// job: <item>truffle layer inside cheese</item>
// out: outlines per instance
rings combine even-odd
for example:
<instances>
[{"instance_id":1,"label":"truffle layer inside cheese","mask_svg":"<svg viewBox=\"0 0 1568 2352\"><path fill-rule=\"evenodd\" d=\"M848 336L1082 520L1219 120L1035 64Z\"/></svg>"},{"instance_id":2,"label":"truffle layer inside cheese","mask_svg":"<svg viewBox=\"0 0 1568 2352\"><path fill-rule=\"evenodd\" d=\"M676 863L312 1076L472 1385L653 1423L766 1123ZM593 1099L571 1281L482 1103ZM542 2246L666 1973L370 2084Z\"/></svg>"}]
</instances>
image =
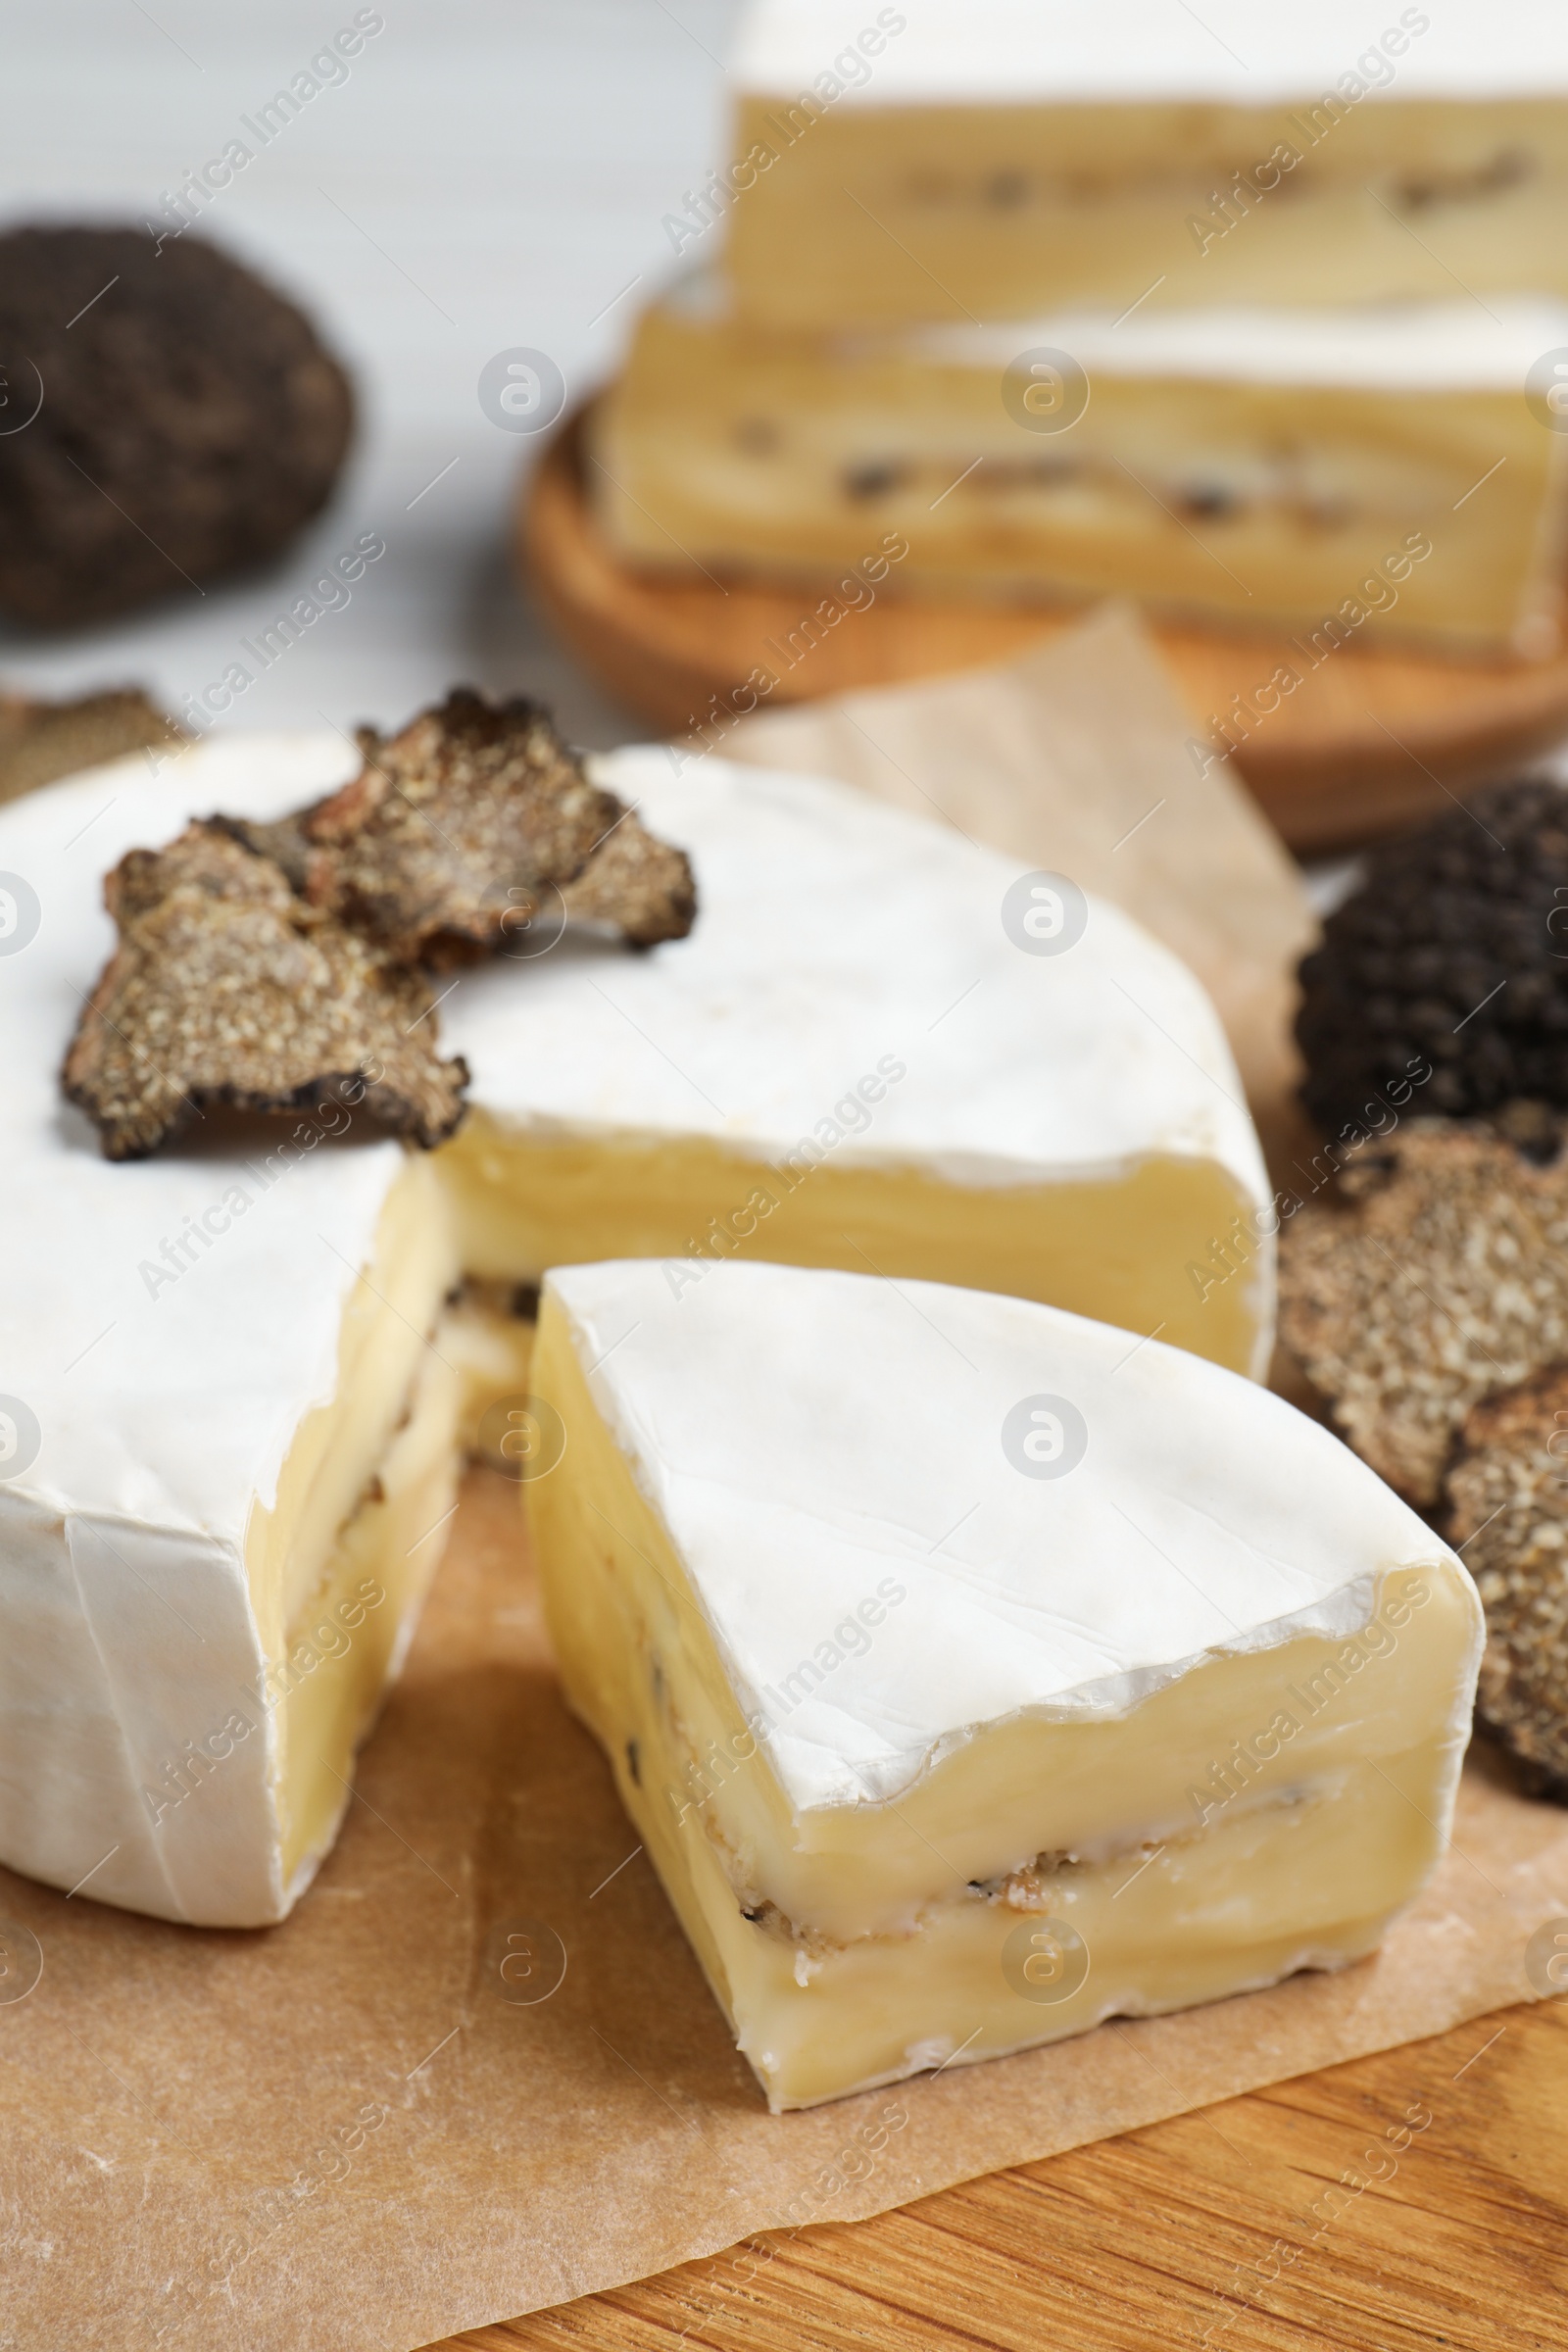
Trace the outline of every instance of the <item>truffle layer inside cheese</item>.
<instances>
[{"instance_id":1,"label":"truffle layer inside cheese","mask_svg":"<svg viewBox=\"0 0 1568 2352\"><path fill-rule=\"evenodd\" d=\"M854 608L883 583L1081 598L1133 592L1151 604L1299 628L1304 667L1366 628L1549 654L1560 630L1565 474L1562 438L1525 394L1531 367L1568 342L1568 306L1496 300L1494 317L1458 301L1366 314L1223 311L1037 314L1008 327L972 325L818 340L759 335L739 323L711 280L694 280L642 318L625 371L594 416L595 501L616 550L643 565L796 575L803 581L802 618L785 654L798 660L823 626L803 584L817 583Z\"/></svg>"},{"instance_id":2,"label":"truffle layer inside cheese","mask_svg":"<svg viewBox=\"0 0 1568 2352\"><path fill-rule=\"evenodd\" d=\"M1151 2014L1360 1957L1418 1889L1442 1850L1478 1662L1478 1604L1465 1573L1416 1517L1326 1433L1253 1387L1154 1342L1128 1361L1122 1334L1021 1301L770 1267L726 1267L687 1299L670 1299L653 1266L568 1269L547 1285L534 1384L567 1433L560 1464L527 1488L552 1631L570 1701L605 1744L620 1791L744 2050L777 2107L806 2105L960 2055L966 2061L1078 2031L1109 2014ZM1080 1418L1085 1450L1061 1476L1036 1476L1008 1453L1008 1415L1028 1399Z\"/></svg>"}]
</instances>

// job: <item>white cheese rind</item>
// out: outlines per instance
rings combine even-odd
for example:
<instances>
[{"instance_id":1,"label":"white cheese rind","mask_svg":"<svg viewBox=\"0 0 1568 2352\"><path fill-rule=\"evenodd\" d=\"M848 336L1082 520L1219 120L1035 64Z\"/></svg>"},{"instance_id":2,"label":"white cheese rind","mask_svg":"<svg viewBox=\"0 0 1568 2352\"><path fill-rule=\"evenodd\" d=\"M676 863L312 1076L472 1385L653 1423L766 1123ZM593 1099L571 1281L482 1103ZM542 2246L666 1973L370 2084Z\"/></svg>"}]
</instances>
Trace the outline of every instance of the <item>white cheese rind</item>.
<instances>
[{"instance_id":1,"label":"white cheese rind","mask_svg":"<svg viewBox=\"0 0 1568 2352\"><path fill-rule=\"evenodd\" d=\"M1124 319L1111 311L1062 310L1033 319L895 329L865 347L897 349L913 361L925 360L994 371L1008 368L1022 353L1041 346L1067 352L1093 376L1271 384L1418 393L1521 390L1529 370L1544 354L1568 346L1568 302L1496 294L1484 312L1474 301L1420 302L1335 309L1273 309L1259 305L1142 311ZM712 297L698 293L692 298L706 307Z\"/></svg>"},{"instance_id":2,"label":"white cheese rind","mask_svg":"<svg viewBox=\"0 0 1568 2352\"><path fill-rule=\"evenodd\" d=\"M185 1743L219 1732L267 1669L238 1550L167 1526L129 1524L82 1510L63 1514L5 1493L0 1498L4 1629L0 1651L0 1849L8 1866L68 1888L83 1878L92 1896L172 1919L257 1923L284 1908L272 1808L270 1725L260 1726L224 1762L220 1801L179 1805L158 1830L141 1790L164 1788L167 1768L186 1765Z\"/></svg>"},{"instance_id":3,"label":"white cheese rind","mask_svg":"<svg viewBox=\"0 0 1568 2352\"><path fill-rule=\"evenodd\" d=\"M1093 376L1316 386L1381 391L1514 390L1539 359L1568 341L1568 302L1544 294L1494 294L1484 309L1473 300L1453 299L1288 307L1223 303L1120 311L1074 304L1005 320L891 323L822 330L806 341L829 383L835 362L880 357L965 367L994 375L1039 346L1065 352ZM676 320L731 331L741 324L731 288L721 268L693 265L662 293L658 307Z\"/></svg>"},{"instance_id":4,"label":"white cheese rind","mask_svg":"<svg viewBox=\"0 0 1568 2352\"><path fill-rule=\"evenodd\" d=\"M1118 907L1093 900L1083 939L1061 956L1023 954L1004 929L1003 901L1020 870L1004 857L845 787L650 746L596 759L595 776L638 807L643 822L693 855L700 913L692 935L644 956L570 935L531 964L491 963L466 972L443 1006L443 1041L468 1060L476 1102L518 1133L625 1139L700 1135L750 1158L787 1154L885 1054L908 1065L861 1129L833 1145L833 1166L913 1166L957 1186L1014 1186L1121 1171L1155 1152L1214 1160L1258 1204L1270 1198L1260 1153L1223 1029L1198 981Z\"/></svg>"},{"instance_id":5,"label":"white cheese rind","mask_svg":"<svg viewBox=\"0 0 1568 2352\"><path fill-rule=\"evenodd\" d=\"M879 22L888 35L864 74L852 65L835 106L1190 99L1251 106L1310 97L1334 85L1401 15L1396 6L1375 17L1355 0L1328 0L1309 9L1282 9L1265 0L1207 0L1200 16L1170 0L1126 0L1111 13L1096 0L906 0L881 14L865 0L753 0L743 14L732 55L732 74L745 92L794 97ZM1403 14L1427 20L1401 53L1387 88L1397 98L1466 99L1568 93L1568 24L1552 11L1531 8L1500 12L1475 0Z\"/></svg>"},{"instance_id":6,"label":"white cheese rind","mask_svg":"<svg viewBox=\"0 0 1568 2352\"><path fill-rule=\"evenodd\" d=\"M678 1552L745 1716L794 1812L896 1799L956 1746L1021 1713L1063 1722L1122 1714L1213 1656L1274 1648L1299 1633L1346 1637L1368 1624L1379 1575L1447 1554L1425 1524L1330 1433L1270 1393L1198 1357L1030 1301L842 1273L727 1263L678 1291L661 1265L631 1262L561 1269L550 1276L596 1404ZM1088 1450L1067 1476L1024 1476L1004 1450L1007 1415L1032 1396L1064 1396L1084 1419ZM855 1602L892 1573L908 1591L860 1656L849 1655L793 1704L780 1690Z\"/></svg>"}]
</instances>

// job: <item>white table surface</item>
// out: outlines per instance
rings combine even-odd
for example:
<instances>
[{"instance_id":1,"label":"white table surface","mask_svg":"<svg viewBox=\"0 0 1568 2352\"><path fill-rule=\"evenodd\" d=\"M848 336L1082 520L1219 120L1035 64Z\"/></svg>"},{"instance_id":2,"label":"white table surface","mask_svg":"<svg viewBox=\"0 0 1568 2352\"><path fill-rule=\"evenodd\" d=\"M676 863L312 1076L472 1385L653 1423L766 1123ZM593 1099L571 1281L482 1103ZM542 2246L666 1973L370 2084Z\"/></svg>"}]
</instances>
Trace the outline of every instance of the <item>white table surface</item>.
<instances>
[{"instance_id":1,"label":"white table surface","mask_svg":"<svg viewBox=\"0 0 1568 2352\"><path fill-rule=\"evenodd\" d=\"M88 632L43 637L0 627L0 685L53 694L133 680L175 710L365 529L388 544L344 609L325 614L217 724L288 727L397 721L455 682L544 696L576 741L605 746L647 731L607 699L554 643L509 578L504 534L514 482L539 444L497 428L478 406L478 373L497 351L527 345L552 355L573 396L612 369L637 308L676 263L662 220L725 150L725 73L734 0L382 0L383 31L205 210L203 230L303 304L355 376L363 411L358 445L329 510L268 570ZM187 170L211 157L356 14L360 0L6 0L0 11L0 226L43 219L141 223Z\"/></svg>"}]
</instances>

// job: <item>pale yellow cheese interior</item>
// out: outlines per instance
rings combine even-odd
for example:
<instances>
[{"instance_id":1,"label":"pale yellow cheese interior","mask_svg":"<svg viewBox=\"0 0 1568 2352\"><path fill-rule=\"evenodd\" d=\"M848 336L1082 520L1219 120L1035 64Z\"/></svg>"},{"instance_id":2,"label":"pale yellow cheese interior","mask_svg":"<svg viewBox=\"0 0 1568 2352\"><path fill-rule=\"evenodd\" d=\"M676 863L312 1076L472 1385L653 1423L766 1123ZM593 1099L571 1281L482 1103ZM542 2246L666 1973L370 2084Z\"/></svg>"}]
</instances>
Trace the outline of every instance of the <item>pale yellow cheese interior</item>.
<instances>
[{"instance_id":1,"label":"pale yellow cheese interior","mask_svg":"<svg viewBox=\"0 0 1568 2352\"><path fill-rule=\"evenodd\" d=\"M794 1186L778 1169L697 1136L666 1143L534 1140L507 1132L477 1109L441 1156L464 1266L472 1274L515 1282L535 1281L551 1266L631 1256L675 1259L747 1255L784 1263L921 1279L1042 1300L1146 1335L1160 1326L1163 1340L1245 1373L1257 1371L1258 1334L1268 1312L1257 1251L1227 1283L1206 1285L1192 1276L1251 1207L1238 1183L1211 1160L1153 1154L1120 1176L1014 1187L966 1187L912 1169L816 1167Z\"/></svg>"},{"instance_id":2,"label":"pale yellow cheese interior","mask_svg":"<svg viewBox=\"0 0 1568 2352\"><path fill-rule=\"evenodd\" d=\"M441 1551L445 1518L455 1498L461 1378L441 1352L436 1323L456 1273L450 1218L434 1159L410 1155L385 1200L371 1256L349 1293L340 1329L337 1375L331 1398L306 1416L294 1435L271 1505L252 1510L245 1554L254 1614L269 1669L255 1697L271 1727L269 1742L285 1889L326 1850L346 1801L355 1749L366 1735ZM384 1597L368 1601L368 1584Z\"/></svg>"},{"instance_id":3,"label":"pale yellow cheese interior","mask_svg":"<svg viewBox=\"0 0 1568 2352\"><path fill-rule=\"evenodd\" d=\"M1449 300L1457 281L1479 291L1568 291L1568 259L1560 229L1568 200L1568 111L1557 97L1478 98L1245 107L1152 99L1102 104L954 104L808 108L749 93L741 101L734 139L743 189L727 213L728 259L740 309L755 323L797 330L924 318L1030 317L1060 303L1318 305L1393 299Z\"/></svg>"},{"instance_id":4,"label":"pale yellow cheese interior","mask_svg":"<svg viewBox=\"0 0 1568 2352\"><path fill-rule=\"evenodd\" d=\"M330 1399L304 1417L289 1447L272 1504L253 1509L246 1545L253 1603L269 1652L275 1654L283 1633L316 1591L340 1529L358 1504L404 1413L438 1314L458 1273L449 1215L434 1157L409 1154L384 1203L369 1262L359 1272L347 1298L339 1333L337 1374Z\"/></svg>"},{"instance_id":5,"label":"pale yellow cheese interior","mask_svg":"<svg viewBox=\"0 0 1568 2352\"><path fill-rule=\"evenodd\" d=\"M277 1729L277 1797L284 1886L293 1889L329 1848L349 1799L356 1751L373 1723L384 1691L402 1660L421 1603L442 1553L456 1502L460 1458L454 1443L462 1389L457 1375L432 1351L421 1363L410 1400L408 1419L393 1438L365 1498L340 1531L316 1590L295 1613L268 1679L267 1693Z\"/></svg>"},{"instance_id":6,"label":"pale yellow cheese interior","mask_svg":"<svg viewBox=\"0 0 1568 2352\"><path fill-rule=\"evenodd\" d=\"M1452 1721L1474 1636L1474 1601L1451 1560L1385 1577L1353 1667L1342 1642L1306 1635L1270 1650L1214 1658L1121 1715L1070 1722L1016 1717L977 1731L892 1800L793 1812L737 1699L676 1552L591 1400L560 1309L547 1299L536 1358L536 1389L564 1418L567 1446L557 1468L525 1489L553 1637L568 1699L607 1748L620 1793L738 2037L777 2108L812 2104L954 2056L969 2061L1079 2031L1106 2014L1152 2014L1269 1982L1296 1966L1337 1966L1369 1950L1438 1858L1440 1821L1467 1727ZM1003 1948L1022 1925L1051 1918L1077 1930L1093 1960L1081 1989L1058 2003L1036 2003L1008 1985ZM1231 1795L1213 1770L1288 1707L1300 1726L1273 1762L1231 1771Z\"/></svg>"},{"instance_id":7,"label":"pale yellow cheese interior","mask_svg":"<svg viewBox=\"0 0 1568 2352\"><path fill-rule=\"evenodd\" d=\"M601 522L619 555L648 568L797 576L803 586L800 624L776 635L774 669L786 672L825 631L876 593L921 588L1081 600L1126 592L1159 608L1287 624L1301 633L1300 675L1348 642L1405 635L1546 654L1560 620L1564 483L1561 437L1542 429L1518 385L1502 388L1270 382L1224 375L1122 374L1096 364L1087 406L1067 430L1028 430L1002 396L1008 359L1042 342L1031 327L982 361L868 338L850 345L750 333L710 304L678 298L654 307L640 322L624 373L593 415L590 480ZM810 588L834 594L825 615Z\"/></svg>"},{"instance_id":8,"label":"pale yellow cheese interior","mask_svg":"<svg viewBox=\"0 0 1568 2352\"><path fill-rule=\"evenodd\" d=\"M463 1399L458 1447L463 1454L516 1476L518 1464L509 1457L509 1424L505 1412L497 1416L491 1409L499 1405L524 1406L529 1393L537 1301L515 1285L468 1281L443 1316L440 1343L443 1355L459 1374Z\"/></svg>"}]
</instances>

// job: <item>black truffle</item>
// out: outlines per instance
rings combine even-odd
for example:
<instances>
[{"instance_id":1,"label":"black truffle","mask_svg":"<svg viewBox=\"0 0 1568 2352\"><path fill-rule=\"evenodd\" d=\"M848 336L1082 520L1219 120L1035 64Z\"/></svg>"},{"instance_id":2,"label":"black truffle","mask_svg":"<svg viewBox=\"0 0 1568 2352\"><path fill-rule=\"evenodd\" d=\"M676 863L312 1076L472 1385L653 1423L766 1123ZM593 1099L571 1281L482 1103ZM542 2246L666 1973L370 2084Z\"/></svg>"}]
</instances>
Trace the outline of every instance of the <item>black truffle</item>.
<instances>
[{"instance_id":1,"label":"black truffle","mask_svg":"<svg viewBox=\"0 0 1568 2352\"><path fill-rule=\"evenodd\" d=\"M1486 1114L1517 1099L1568 1107L1568 794L1547 781L1526 780L1479 791L1429 828L1375 851L1364 882L1328 920L1322 944L1299 966L1303 997L1296 1028L1307 1070L1301 1098L1310 1115L1330 1131L1360 1118L1380 1089L1415 1078L1420 1110L1462 1117Z\"/></svg>"},{"instance_id":2,"label":"black truffle","mask_svg":"<svg viewBox=\"0 0 1568 2352\"><path fill-rule=\"evenodd\" d=\"M351 438L354 401L347 377L297 308L198 237L154 239L138 229L36 226L0 236L0 612L36 627L80 625L208 582L277 552L325 502Z\"/></svg>"},{"instance_id":3,"label":"black truffle","mask_svg":"<svg viewBox=\"0 0 1568 2352\"><path fill-rule=\"evenodd\" d=\"M441 1061L435 1043L434 999L424 975L305 903L272 860L244 847L218 821L197 822L162 851L130 851L107 878L104 899L120 932L119 945L84 1006L62 1073L65 1092L96 1123L107 1158L143 1158L214 1105L273 1112L362 1102L373 1121L429 1150L452 1134L463 1120L468 1072L461 1056Z\"/></svg>"},{"instance_id":4,"label":"black truffle","mask_svg":"<svg viewBox=\"0 0 1568 2352\"><path fill-rule=\"evenodd\" d=\"M1349 1444L1391 1485L1423 1511L1437 1503L1455 1434L1467 1413L1493 1391L1525 1382L1546 1364L1568 1359L1568 1157L1522 1153L1503 1121L1412 1119L1345 1163L1334 1186L1298 1206L1280 1232L1280 1334Z\"/></svg>"},{"instance_id":5,"label":"black truffle","mask_svg":"<svg viewBox=\"0 0 1568 2352\"><path fill-rule=\"evenodd\" d=\"M447 966L516 945L522 925L555 894L564 915L612 922L639 946L686 936L696 917L696 892L687 856L650 835L614 795L595 786L541 706L520 697L496 705L461 687L387 739L368 727L359 730L365 764L359 776L322 801L275 824L238 824L238 837L277 861L303 895L404 959Z\"/></svg>"}]
</instances>

